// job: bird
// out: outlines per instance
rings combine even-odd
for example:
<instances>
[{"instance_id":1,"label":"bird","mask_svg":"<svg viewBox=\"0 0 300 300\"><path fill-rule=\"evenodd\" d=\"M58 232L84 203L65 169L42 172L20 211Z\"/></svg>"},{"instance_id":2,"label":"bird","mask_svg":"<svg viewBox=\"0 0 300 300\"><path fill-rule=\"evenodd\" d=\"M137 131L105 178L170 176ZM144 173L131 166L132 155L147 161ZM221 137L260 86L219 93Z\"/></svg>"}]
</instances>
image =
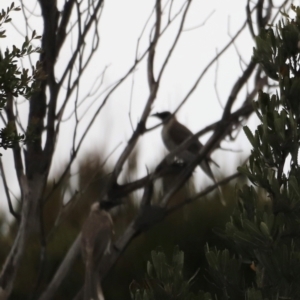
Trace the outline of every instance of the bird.
<instances>
[{"instance_id":1,"label":"bird","mask_svg":"<svg viewBox=\"0 0 300 300\"><path fill-rule=\"evenodd\" d=\"M113 222L110 214L106 211L100 208L100 202L94 202L91 206L89 215L86 220L82 228L81 237L81 249L83 258L85 265L84 300L104 300L104 296L103 294L99 276L99 265L102 257L110 253L110 249L113 235Z\"/></svg>"},{"instance_id":2,"label":"bird","mask_svg":"<svg viewBox=\"0 0 300 300\"><path fill-rule=\"evenodd\" d=\"M173 151L189 138L194 135L189 129L178 121L175 116L168 111L163 111L165 112L156 113L151 116L156 117L163 122L163 127L161 133L162 139L165 146L169 152ZM188 163L194 160L196 156L200 151L203 146L201 142L196 138L186 149L184 149L176 155L179 159L186 163ZM219 165L209 157L202 160L199 165L209 178L211 178L214 183L217 184L217 182L211 169L209 163L213 163L217 166ZM221 197L221 201L223 205L226 205L225 201L224 201L220 187L218 185L218 189Z\"/></svg>"}]
</instances>

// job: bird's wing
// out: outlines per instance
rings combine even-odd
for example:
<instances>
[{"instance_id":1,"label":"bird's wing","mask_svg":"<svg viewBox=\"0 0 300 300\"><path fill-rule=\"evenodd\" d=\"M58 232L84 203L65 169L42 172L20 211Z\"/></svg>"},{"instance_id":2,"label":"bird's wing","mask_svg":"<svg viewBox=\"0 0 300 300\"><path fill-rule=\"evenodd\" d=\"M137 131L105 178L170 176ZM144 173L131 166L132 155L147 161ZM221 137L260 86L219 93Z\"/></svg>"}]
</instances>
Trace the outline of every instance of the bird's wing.
<instances>
[{"instance_id":1,"label":"bird's wing","mask_svg":"<svg viewBox=\"0 0 300 300\"><path fill-rule=\"evenodd\" d=\"M113 233L113 223L110 214L103 210L100 211L101 217L101 224L99 224L98 230L98 234L96 238L94 251L95 255L99 260L101 259L103 255L110 253L110 249Z\"/></svg>"},{"instance_id":2,"label":"bird's wing","mask_svg":"<svg viewBox=\"0 0 300 300\"><path fill-rule=\"evenodd\" d=\"M173 140L175 144L179 145L178 146L184 142L186 140L194 134L188 129L188 128L183 125L179 123L177 123L176 126L171 126L169 130L171 131L169 133ZM202 146L198 139L195 139L192 143L187 149L189 151L195 154L197 154L200 150Z\"/></svg>"},{"instance_id":3,"label":"bird's wing","mask_svg":"<svg viewBox=\"0 0 300 300\"><path fill-rule=\"evenodd\" d=\"M94 264L98 265L103 255L107 253L110 245L113 233L113 225L111 217L106 211L101 210L96 212L92 212L87 219L82 229L82 249L84 256L88 252L92 252Z\"/></svg>"},{"instance_id":4,"label":"bird's wing","mask_svg":"<svg viewBox=\"0 0 300 300\"><path fill-rule=\"evenodd\" d=\"M183 143L186 139L191 137L193 134L189 129L180 123L179 124L178 122L176 127L170 126L169 132L175 144L179 145ZM194 154L198 154L199 152L203 146L201 142L197 139L195 139L192 143L187 149L189 151ZM210 170L205 166L206 171L205 171L207 175L211 178L213 177L211 170ZM213 160L211 158L207 158L207 161L213 163L214 164L218 167L220 166ZM207 162L202 163L206 165L207 163Z\"/></svg>"}]
</instances>

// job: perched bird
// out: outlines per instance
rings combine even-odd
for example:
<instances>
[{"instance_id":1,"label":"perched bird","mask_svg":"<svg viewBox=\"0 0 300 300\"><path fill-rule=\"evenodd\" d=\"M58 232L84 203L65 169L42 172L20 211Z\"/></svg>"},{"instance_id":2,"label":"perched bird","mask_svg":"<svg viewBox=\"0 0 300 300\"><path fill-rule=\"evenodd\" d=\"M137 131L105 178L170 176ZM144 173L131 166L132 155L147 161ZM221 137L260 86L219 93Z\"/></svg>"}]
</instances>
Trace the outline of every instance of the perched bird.
<instances>
[{"instance_id":1,"label":"perched bird","mask_svg":"<svg viewBox=\"0 0 300 300\"><path fill-rule=\"evenodd\" d=\"M159 118L163 123L163 127L161 133L163 142L170 153L194 134L186 127L177 121L176 117L166 110L165 112L153 114L152 116ZM186 163L188 163L195 159L196 156L200 151L203 146L199 140L195 139L188 147L176 155L179 159ZM199 165L206 174L216 183L216 180L210 167L209 162L211 162L218 166L211 158L204 158ZM223 205L226 205L221 192L220 187L218 187L221 197L221 201Z\"/></svg>"},{"instance_id":2,"label":"perched bird","mask_svg":"<svg viewBox=\"0 0 300 300\"><path fill-rule=\"evenodd\" d=\"M100 209L100 202L96 202L91 205L90 213L85 222L82 228L81 246L83 258L85 263L85 273L84 296L84 300L104 300L102 289L99 276L99 263L103 256L109 253L113 234L113 222L110 214L106 211Z\"/></svg>"}]
</instances>

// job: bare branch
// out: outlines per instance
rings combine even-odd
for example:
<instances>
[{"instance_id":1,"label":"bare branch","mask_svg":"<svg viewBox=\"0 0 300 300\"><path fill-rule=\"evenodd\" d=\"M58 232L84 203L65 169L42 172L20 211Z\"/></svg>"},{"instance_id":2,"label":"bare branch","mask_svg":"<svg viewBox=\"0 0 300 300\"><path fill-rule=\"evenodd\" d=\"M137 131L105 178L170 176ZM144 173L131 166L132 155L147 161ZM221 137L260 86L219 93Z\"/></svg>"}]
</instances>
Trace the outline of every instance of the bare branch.
<instances>
[{"instance_id":1,"label":"bare branch","mask_svg":"<svg viewBox=\"0 0 300 300\"><path fill-rule=\"evenodd\" d=\"M210 68L218 59L221 55L225 53L227 49L231 46L234 41L241 33L244 29L247 23L245 21L244 23L241 27L233 37L221 51L212 59L204 69L192 87L187 94L183 99L179 105L174 112L175 115L179 110L189 98L196 89L198 85L204 76Z\"/></svg>"},{"instance_id":2,"label":"bare branch","mask_svg":"<svg viewBox=\"0 0 300 300\"><path fill-rule=\"evenodd\" d=\"M46 289L39 299L40 300L50 300L54 298L55 293L63 280L66 276L70 270L70 268L80 253L80 248L81 234L79 234L67 253L55 275L52 279L50 283L48 285Z\"/></svg>"},{"instance_id":3,"label":"bare branch","mask_svg":"<svg viewBox=\"0 0 300 300\"><path fill-rule=\"evenodd\" d=\"M172 206L166 210L166 215L168 215L180 209L186 205L187 205L194 202L194 201L198 200L203 197L210 193L210 192L215 190L217 186L221 186L226 184L235 179L241 176L241 174L237 172L225 178L213 185L209 186L202 191L191 197L183 200L183 201L177 204Z\"/></svg>"}]
</instances>

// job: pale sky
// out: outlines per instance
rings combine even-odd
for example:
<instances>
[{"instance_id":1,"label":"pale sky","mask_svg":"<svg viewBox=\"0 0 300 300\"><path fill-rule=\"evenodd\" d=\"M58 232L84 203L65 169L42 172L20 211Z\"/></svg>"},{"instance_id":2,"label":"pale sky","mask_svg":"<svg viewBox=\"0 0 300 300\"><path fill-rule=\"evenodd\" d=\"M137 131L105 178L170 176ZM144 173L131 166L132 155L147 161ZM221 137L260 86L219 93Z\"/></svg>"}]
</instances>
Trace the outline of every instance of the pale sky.
<instances>
[{"instance_id":1,"label":"pale sky","mask_svg":"<svg viewBox=\"0 0 300 300\"><path fill-rule=\"evenodd\" d=\"M184 31L166 70L152 112L167 110L174 111L206 66L240 28L245 20L245 0L194 0L188 14ZM83 79L80 92L82 97L92 90L91 82L108 66L103 82L102 91L125 74L134 62L137 40L155 2L148 0L108 0L105 4L100 23L100 47ZM232 47L221 58L204 77L196 90L177 115L179 120L195 132L218 120L222 113L222 107L225 103L233 85L245 67L244 63L249 62L254 44L247 27ZM129 117L132 76L126 81L113 95L98 117L81 150L79 159L93 151L98 151L106 157L119 143L123 143L109 159L109 164L114 164L132 134ZM140 167L138 177L146 174L146 167L153 168L159 161L164 150L160 135L161 127L143 136L139 141L140 153ZM147 100L148 90L145 63L141 63L135 72L131 111L132 123L136 125ZM51 171L51 177L68 159L74 121L63 123ZM221 166L221 172L228 174L235 172L238 162L238 154L230 152L216 151L213 155L214 160ZM174 28L163 37L156 52L156 68L158 68L166 54L174 37L178 23L174 23ZM242 151L242 156L247 157L251 147L241 131L237 143L222 143L223 147ZM9 150L2 151L11 189L18 194L16 178L9 171L12 165L11 154ZM62 72L63 66L70 54L72 42L69 38L69 45L61 51L56 70L58 76ZM7 41L8 45L21 45L23 38L11 27L6 26L10 40ZM14 12L11 16L15 24L24 35L25 26L22 22L22 13ZM154 23L150 21L140 45L139 54L143 52L149 39L149 31ZM31 17L30 26L40 34L41 20L37 17ZM102 100L100 96L84 118L89 118ZM38 7L33 0L24 0L38 16ZM254 131L257 118L253 115L248 125ZM240 95L239 103L243 102L248 91L244 90ZM185 1L179 0L174 2L174 11ZM196 174L197 178L205 176L203 172L199 169ZM8 205L4 196L1 203L4 208ZM1 8L8 6L13 1L5 1ZM158 120L150 119L149 126L156 124ZM21 106L26 116L26 103ZM211 183L207 177L202 183ZM84 130L84 126L79 129L79 133ZM249 91L252 86L252 80L249 84ZM205 142L208 136L200 140ZM70 112L74 104L69 106ZM219 95L218 100L215 84ZM72 170L76 172L76 165ZM238 57L237 48L241 57ZM299 4L297 0L293 4ZM205 25L200 26L206 20ZM80 112L84 112L84 106Z\"/></svg>"}]
</instances>

